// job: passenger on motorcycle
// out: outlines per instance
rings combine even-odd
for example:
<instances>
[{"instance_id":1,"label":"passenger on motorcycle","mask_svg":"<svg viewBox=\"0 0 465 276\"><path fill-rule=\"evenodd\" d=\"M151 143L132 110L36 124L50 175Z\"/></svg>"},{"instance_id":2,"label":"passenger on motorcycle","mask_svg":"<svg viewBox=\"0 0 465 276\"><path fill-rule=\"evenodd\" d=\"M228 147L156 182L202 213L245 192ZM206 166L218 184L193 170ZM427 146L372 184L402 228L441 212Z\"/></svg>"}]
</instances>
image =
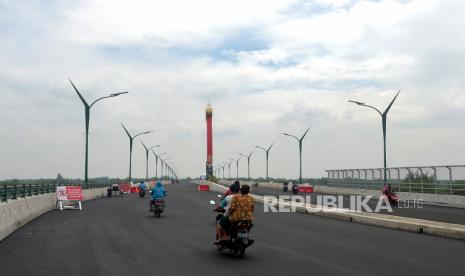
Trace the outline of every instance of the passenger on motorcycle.
<instances>
[{"instance_id":1,"label":"passenger on motorcycle","mask_svg":"<svg viewBox=\"0 0 465 276\"><path fill-rule=\"evenodd\" d=\"M228 196L232 194L231 189L232 188L228 188L224 193L221 198L221 200L223 200ZM237 180L231 185L239 185L240 188L240 184L238 180Z\"/></svg>"},{"instance_id":2,"label":"passenger on motorcycle","mask_svg":"<svg viewBox=\"0 0 465 276\"><path fill-rule=\"evenodd\" d=\"M151 197L152 196L149 207L149 211L151 211L152 205L155 201L157 199L164 199L164 198L166 195L167 194L163 186L160 181L158 181L155 187L154 186L150 192Z\"/></svg>"},{"instance_id":3,"label":"passenger on motorcycle","mask_svg":"<svg viewBox=\"0 0 465 276\"><path fill-rule=\"evenodd\" d=\"M232 199L235 195L239 193L240 189L240 184L237 180L230 186L229 191L229 195L227 195L220 203L220 207L222 207L225 211L224 216L220 219L218 221L216 225L216 229L218 240L214 243L218 242L223 239L227 239L228 235L227 230L230 228L231 224L228 217L229 217L229 211L231 204Z\"/></svg>"}]
</instances>

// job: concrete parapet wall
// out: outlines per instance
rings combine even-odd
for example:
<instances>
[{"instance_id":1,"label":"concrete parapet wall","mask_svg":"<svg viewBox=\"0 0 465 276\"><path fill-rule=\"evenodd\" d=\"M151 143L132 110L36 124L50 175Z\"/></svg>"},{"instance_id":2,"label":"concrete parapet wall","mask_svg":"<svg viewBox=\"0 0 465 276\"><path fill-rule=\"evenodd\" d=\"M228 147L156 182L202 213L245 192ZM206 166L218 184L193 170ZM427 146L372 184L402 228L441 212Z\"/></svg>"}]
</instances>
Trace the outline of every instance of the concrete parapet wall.
<instances>
[{"instance_id":1,"label":"concrete parapet wall","mask_svg":"<svg viewBox=\"0 0 465 276\"><path fill-rule=\"evenodd\" d=\"M449 207L465 208L465 196L441 194L420 193L398 192L397 194L401 200L419 200L421 199L424 204L429 205L435 205ZM315 192L320 193L340 195L361 195L365 196L369 195L376 199L380 198L381 192L380 190L373 190L353 188L338 187L314 185ZM258 186L262 187L280 189L282 189L283 185L282 183L270 182L258 182ZM218 183L230 185L234 181L220 180ZM246 183L250 185L252 184L248 182L242 181L240 183Z\"/></svg>"},{"instance_id":2,"label":"concrete parapet wall","mask_svg":"<svg viewBox=\"0 0 465 276\"><path fill-rule=\"evenodd\" d=\"M15 200L11 200L5 203L0 203L0 241L21 227L43 214L56 208L57 199L55 193L44 194ZM84 200L89 200L105 196L106 194L106 188L93 189L83 190Z\"/></svg>"},{"instance_id":3,"label":"concrete parapet wall","mask_svg":"<svg viewBox=\"0 0 465 276\"><path fill-rule=\"evenodd\" d=\"M424 193L420 193L398 192L397 194L401 200L417 200L421 199L424 204L431 205L438 205L442 206L451 207L465 208L465 196L454 195L434 194ZM352 188L335 187L323 186L315 186L315 192L326 193L330 194L353 195L370 195L375 198L379 198L382 192L375 190L371 190Z\"/></svg>"}]
</instances>

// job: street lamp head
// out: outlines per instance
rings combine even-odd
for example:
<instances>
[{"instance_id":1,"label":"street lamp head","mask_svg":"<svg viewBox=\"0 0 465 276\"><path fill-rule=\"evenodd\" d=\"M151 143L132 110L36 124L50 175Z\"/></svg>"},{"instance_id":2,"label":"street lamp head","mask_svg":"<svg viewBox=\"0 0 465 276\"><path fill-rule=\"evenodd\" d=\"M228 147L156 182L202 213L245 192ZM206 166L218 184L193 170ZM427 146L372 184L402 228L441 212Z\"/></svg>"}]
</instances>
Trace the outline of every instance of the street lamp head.
<instances>
[{"instance_id":1,"label":"street lamp head","mask_svg":"<svg viewBox=\"0 0 465 276\"><path fill-rule=\"evenodd\" d=\"M351 100L347 100L350 102L354 103L358 105L365 105L365 103Z\"/></svg>"},{"instance_id":2,"label":"street lamp head","mask_svg":"<svg viewBox=\"0 0 465 276\"><path fill-rule=\"evenodd\" d=\"M115 97L120 95L130 93L126 91L125 92L111 93L110 96Z\"/></svg>"},{"instance_id":3,"label":"street lamp head","mask_svg":"<svg viewBox=\"0 0 465 276\"><path fill-rule=\"evenodd\" d=\"M295 140L299 140L300 139L295 136L291 134L285 133L280 133L286 136L287 136L297 139Z\"/></svg>"},{"instance_id":4,"label":"street lamp head","mask_svg":"<svg viewBox=\"0 0 465 276\"><path fill-rule=\"evenodd\" d=\"M148 149L153 149L154 148L162 146L160 145L156 145L151 147Z\"/></svg>"}]
</instances>

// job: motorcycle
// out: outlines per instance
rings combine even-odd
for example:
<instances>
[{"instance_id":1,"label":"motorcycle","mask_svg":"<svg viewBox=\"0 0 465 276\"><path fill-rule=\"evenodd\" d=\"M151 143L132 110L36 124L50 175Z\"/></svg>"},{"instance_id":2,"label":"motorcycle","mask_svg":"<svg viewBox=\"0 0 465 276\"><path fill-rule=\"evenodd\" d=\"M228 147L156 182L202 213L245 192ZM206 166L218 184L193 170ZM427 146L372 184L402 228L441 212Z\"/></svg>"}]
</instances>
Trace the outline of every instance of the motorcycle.
<instances>
[{"instance_id":1,"label":"motorcycle","mask_svg":"<svg viewBox=\"0 0 465 276\"><path fill-rule=\"evenodd\" d=\"M221 241L216 244L217 250L222 251L226 249L230 251L235 257L241 258L244 256L246 248L254 243L254 239L250 237L249 231L254 225L249 221L241 221L234 224L229 231L230 239ZM220 207L217 207L213 210L216 212L220 212L216 218L222 218L224 213L224 209ZM210 201L210 204L214 205L215 203L214 201ZM218 236L216 236L216 240L218 240Z\"/></svg>"},{"instance_id":2,"label":"motorcycle","mask_svg":"<svg viewBox=\"0 0 465 276\"><path fill-rule=\"evenodd\" d=\"M146 192L145 189L139 189L139 195L141 198L145 197Z\"/></svg>"},{"instance_id":3,"label":"motorcycle","mask_svg":"<svg viewBox=\"0 0 465 276\"><path fill-rule=\"evenodd\" d=\"M222 251L227 248L235 257L241 258L244 256L246 248L254 243L254 239L250 237L249 232L253 225L250 221L241 221L236 223L231 227L230 231L230 239L221 241L216 245L218 251Z\"/></svg>"},{"instance_id":4,"label":"motorcycle","mask_svg":"<svg viewBox=\"0 0 465 276\"><path fill-rule=\"evenodd\" d=\"M165 208L165 200L161 198L156 198L152 203L152 210L154 213L155 217L160 217L163 212Z\"/></svg>"},{"instance_id":5,"label":"motorcycle","mask_svg":"<svg viewBox=\"0 0 465 276\"><path fill-rule=\"evenodd\" d=\"M107 195L108 197L112 197L114 193L119 193L120 196L124 195L123 194L121 190L119 189L119 185L117 184L113 184L111 187L107 188Z\"/></svg>"}]
</instances>

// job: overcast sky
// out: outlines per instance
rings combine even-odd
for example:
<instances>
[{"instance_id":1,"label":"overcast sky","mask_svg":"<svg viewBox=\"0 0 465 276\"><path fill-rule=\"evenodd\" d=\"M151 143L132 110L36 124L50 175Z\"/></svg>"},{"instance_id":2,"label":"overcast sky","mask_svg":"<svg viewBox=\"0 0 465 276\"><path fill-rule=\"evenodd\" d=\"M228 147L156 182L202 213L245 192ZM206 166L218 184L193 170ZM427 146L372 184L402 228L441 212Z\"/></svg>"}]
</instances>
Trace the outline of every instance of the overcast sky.
<instances>
[{"instance_id":1,"label":"overcast sky","mask_svg":"<svg viewBox=\"0 0 465 276\"><path fill-rule=\"evenodd\" d=\"M217 164L250 152L255 144L263 146L276 142L270 154L270 176L298 177L298 144L279 133L285 131L300 137L307 127L311 127L303 145L303 176L326 176L324 169L382 167L382 134L380 116L372 110L347 103L349 99L364 101L384 110L398 89L402 90L388 117L388 166L403 166L465 164L465 2L440 0L396 1L347 1L343 0L287 1L199 1L28 1L0 0L0 115L2 122L0 133L0 179L54 177L60 172L66 177L83 177L85 136L83 106L69 82L70 77L88 101L117 91L129 91L129 94L99 102L92 108L90 124L90 157L89 176L127 177L128 171L129 142L119 122L124 123L132 133L156 129L154 134L139 137L148 145L163 144L157 152L168 152L180 176L198 176L205 172L206 150L205 107L210 99L213 107L214 160ZM145 153L137 137L133 155L133 177L145 176ZM255 150L251 163L251 176L264 176L265 153ZM246 177L246 162L241 161L239 174ZM152 155L150 173L154 175L154 160Z\"/></svg>"}]
</instances>

